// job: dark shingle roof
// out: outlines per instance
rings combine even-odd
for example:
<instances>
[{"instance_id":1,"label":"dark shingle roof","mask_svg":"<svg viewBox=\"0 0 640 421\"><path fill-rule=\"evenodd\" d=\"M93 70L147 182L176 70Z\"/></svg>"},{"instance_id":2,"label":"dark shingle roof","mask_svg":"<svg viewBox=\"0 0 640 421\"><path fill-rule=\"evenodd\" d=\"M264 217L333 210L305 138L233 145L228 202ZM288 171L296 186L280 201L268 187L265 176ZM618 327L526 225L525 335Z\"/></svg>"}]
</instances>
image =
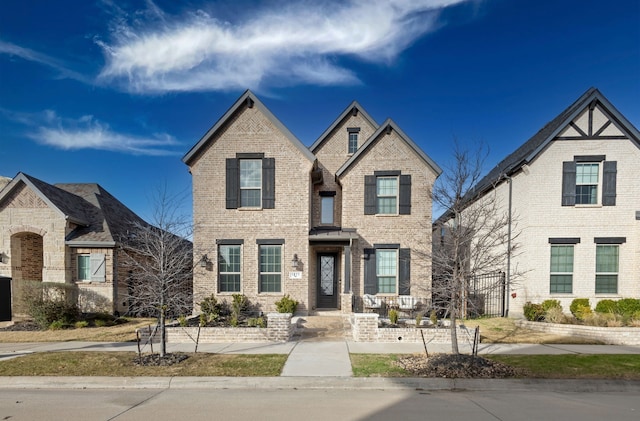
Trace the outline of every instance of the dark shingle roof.
<instances>
[{"instance_id":1,"label":"dark shingle roof","mask_svg":"<svg viewBox=\"0 0 640 421\"><path fill-rule=\"evenodd\" d=\"M94 183L76 183L52 185L36 178L20 172L0 194L0 201L22 182L35 190L36 194L50 206L59 211L63 217L78 225L65 239L68 243L112 246L126 235L133 227L134 223L149 225L99 185Z\"/></svg>"}]
</instances>

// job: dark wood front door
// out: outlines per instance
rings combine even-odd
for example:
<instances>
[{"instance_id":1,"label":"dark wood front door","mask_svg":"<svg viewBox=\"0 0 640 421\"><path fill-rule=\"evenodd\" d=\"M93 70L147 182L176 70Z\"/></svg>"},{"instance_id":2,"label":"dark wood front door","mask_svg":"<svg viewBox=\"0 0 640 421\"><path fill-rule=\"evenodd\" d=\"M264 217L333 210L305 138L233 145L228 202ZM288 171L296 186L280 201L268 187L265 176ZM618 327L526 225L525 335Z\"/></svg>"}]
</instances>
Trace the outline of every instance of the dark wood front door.
<instances>
[{"instance_id":1,"label":"dark wood front door","mask_svg":"<svg viewBox=\"0 0 640 421\"><path fill-rule=\"evenodd\" d=\"M337 254L326 254L319 254L317 264L317 308L337 308L338 286L338 281Z\"/></svg>"}]
</instances>

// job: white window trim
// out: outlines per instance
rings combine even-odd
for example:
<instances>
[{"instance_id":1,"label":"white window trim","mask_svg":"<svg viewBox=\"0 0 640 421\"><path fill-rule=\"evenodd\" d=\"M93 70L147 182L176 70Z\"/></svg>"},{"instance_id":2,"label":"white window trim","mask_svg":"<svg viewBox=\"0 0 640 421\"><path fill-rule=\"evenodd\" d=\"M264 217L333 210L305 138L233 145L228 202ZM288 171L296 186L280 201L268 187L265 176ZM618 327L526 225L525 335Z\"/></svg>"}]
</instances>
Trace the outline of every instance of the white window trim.
<instances>
[{"instance_id":1,"label":"white window trim","mask_svg":"<svg viewBox=\"0 0 640 421\"><path fill-rule=\"evenodd\" d=\"M620 288L620 280L619 276L620 270L620 244L596 244L596 268L595 277L594 281L598 281L597 280L598 275L602 275L607 276L616 275L616 292L596 292L594 283L594 293L601 295L618 295ZM597 251L598 247L602 247L603 246L612 247L616 247L618 252L617 261L617 266L618 272L597 272Z\"/></svg>"},{"instance_id":2,"label":"white window trim","mask_svg":"<svg viewBox=\"0 0 640 421\"><path fill-rule=\"evenodd\" d=\"M258 282L259 294L266 294L264 295L272 294L281 295L283 291L283 267L284 245L276 244L262 244L258 246ZM262 272L260 258L261 260L261 251L263 247L280 247L280 272ZM262 291L262 275L280 275L280 291Z\"/></svg>"},{"instance_id":3,"label":"white window trim","mask_svg":"<svg viewBox=\"0 0 640 421\"><path fill-rule=\"evenodd\" d=\"M376 216L399 216L399 205L400 197L399 199L400 191L400 183L399 176L389 176L385 175L385 176L380 175L376 177ZM396 195L378 195L378 188L377 184L379 179L395 179L396 185ZM380 209L378 200L381 198L390 198L395 196L395 211L392 213L379 213Z\"/></svg>"},{"instance_id":4,"label":"white window trim","mask_svg":"<svg viewBox=\"0 0 640 421\"><path fill-rule=\"evenodd\" d=\"M243 248L241 244L220 244L218 247L218 252L220 256L220 250L224 247L239 247L240 251L240 265L239 272L220 272L220 265L219 260L217 265L218 269L218 293L223 295L226 294L231 294L242 293L243 287L242 271L243 263ZM222 275L239 275L240 279L240 287L238 291L221 291L221 287L220 276Z\"/></svg>"},{"instance_id":5,"label":"white window trim","mask_svg":"<svg viewBox=\"0 0 640 421\"><path fill-rule=\"evenodd\" d=\"M262 163L262 159L246 158L241 158L238 163L239 175L238 181L239 185L239 189L238 206L239 209L251 210L262 209L262 201L263 193L262 189L263 179ZM260 171L260 181L258 187L242 187L242 162L248 162L250 161L254 161L259 163ZM259 195L259 205L255 206L243 206L242 201L242 190L258 190L260 194Z\"/></svg>"},{"instance_id":6,"label":"white window trim","mask_svg":"<svg viewBox=\"0 0 640 421\"><path fill-rule=\"evenodd\" d=\"M575 206L587 208L600 207L602 206L602 196L603 192L602 188L603 178L603 168L604 166L602 161L590 161L586 162L580 162L576 163L576 174L578 166L588 164L598 164L598 181L596 185L596 203L589 203L581 204L577 203L577 191L576 194L576 201ZM582 185L592 185L594 184L578 183L577 178L576 179L575 188Z\"/></svg>"},{"instance_id":7,"label":"white window trim","mask_svg":"<svg viewBox=\"0 0 640 421\"><path fill-rule=\"evenodd\" d=\"M386 296L394 296L398 295L399 287L399 250L395 248L375 248L376 258L376 280L378 292L380 289L380 285L379 278L384 277L391 277L388 275L382 275L378 273L378 262L380 261L378 256L378 252L385 251L391 251L395 252L395 274L393 275L395 278L395 292L379 292L375 295Z\"/></svg>"},{"instance_id":8,"label":"white window trim","mask_svg":"<svg viewBox=\"0 0 640 421\"><path fill-rule=\"evenodd\" d=\"M572 279L571 288L571 292L553 292L549 291L552 295L565 294L573 294L574 280L574 272L553 272L550 263L550 278L549 289L551 289L551 277L554 275L571 275L571 281ZM551 245L550 254L552 249L555 247L573 247L573 260L572 265L575 271L575 245L571 244L565 244L561 245L557 244Z\"/></svg>"}]
</instances>

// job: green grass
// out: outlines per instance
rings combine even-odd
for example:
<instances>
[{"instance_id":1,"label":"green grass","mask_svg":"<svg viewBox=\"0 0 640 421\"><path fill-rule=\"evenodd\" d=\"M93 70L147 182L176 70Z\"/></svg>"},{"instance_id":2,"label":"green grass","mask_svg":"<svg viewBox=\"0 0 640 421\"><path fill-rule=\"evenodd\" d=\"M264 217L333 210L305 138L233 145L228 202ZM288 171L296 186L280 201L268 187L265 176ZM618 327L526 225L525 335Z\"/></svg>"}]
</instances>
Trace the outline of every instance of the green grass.
<instances>
[{"instance_id":1,"label":"green grass","mask_svg":"<svg viewBox=\"0 0 640 421\"><path fill-rule=\"evenodd\" d=\"M123 376L127 377L132 376L279 376L286 360L286 355L265 354L259 355L248 355L208 354L204 353L190 354L188 359L172 366L164 367L136 366L132 363L138 354L131 352L49 352L32 354L0 362L0 376Z\"/></svg>"},{"instance_id":2,"label":"green grass","mask_svg":"<svg viewBox=\"0 0 640 421\"><path fill-rule=\"evenodd\" d=\"M640 355L629 355L623 354L609 355L564 354L560 355L490 355L484 357L526 370L529 378L568 379L615 379L640 380Z\"/></svg>"},{"instance_id":3,"label":"green grass","mask_svg":"<svg viewBox=\"0 0 640 421\"><path fill-rule=\"evenodd\" d=\"M394 354L350 354L353 374L357 377L407 377L412 374L393 364L398 359L398 355Z\"/></svg>"},{"instance_id":4,"label":"green grass","mask_svg":"<svg viewBox=\"0 0 640 421\"><path fill-rule=\"evenodd\" d=\"M608 354L586 355L567 354L565 355L486 355L485 358L501 362L525 371L524 378L574 379L613 379L640 380L640 355L612 355ZM386 354L351 354L351 359L354 376L359 377L406 377L412 375L393 363L402 355Z\"/></svg>"}]
</instances>

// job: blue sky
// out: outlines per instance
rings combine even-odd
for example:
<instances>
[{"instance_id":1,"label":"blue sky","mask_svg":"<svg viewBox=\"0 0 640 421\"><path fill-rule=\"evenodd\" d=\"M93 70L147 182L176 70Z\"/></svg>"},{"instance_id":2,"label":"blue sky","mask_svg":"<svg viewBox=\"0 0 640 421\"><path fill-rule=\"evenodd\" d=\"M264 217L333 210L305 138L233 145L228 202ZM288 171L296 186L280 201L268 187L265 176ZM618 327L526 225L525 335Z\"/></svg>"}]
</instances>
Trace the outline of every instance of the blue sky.
<instances>
[{"instance_id":1,"label":"blue sky","mask_svg":"<svg viewBox=\"0 0 640 421\"><path fill-rule=\"evenodd\" d=\"M181 158L248 87L254 91L274 114L306 145L311 145L349 103L355 99L380 123L389 116L443 168L450 159L453 138L464 146L480 141L490 146L487 171L594 85L636 126L640 128L640 2L636 0L468 0L214 1L130 0L3 0L0 4L0 175L11 177L21 171L48 182L97 182L146 220L151 218L153 192L165 184L171 194L190 193L191 179ZM187 195L183 211L190 212L192 203Z\"/></svg>"}]
</instances>

